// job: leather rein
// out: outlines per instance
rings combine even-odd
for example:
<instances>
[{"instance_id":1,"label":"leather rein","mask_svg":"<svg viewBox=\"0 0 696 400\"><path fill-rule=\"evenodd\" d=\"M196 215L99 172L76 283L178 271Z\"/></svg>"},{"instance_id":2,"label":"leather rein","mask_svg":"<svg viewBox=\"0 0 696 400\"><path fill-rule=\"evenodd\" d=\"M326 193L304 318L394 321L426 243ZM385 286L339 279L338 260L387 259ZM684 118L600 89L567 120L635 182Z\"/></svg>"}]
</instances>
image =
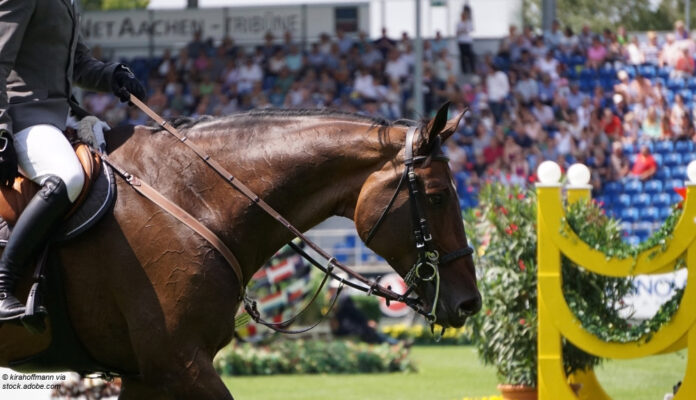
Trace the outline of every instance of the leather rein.
<instances>
[{"instance_id":1,"label":"leather rein","mask_svg":"<svg viewBox=\"0 0 696 400\"><path fill-rule=\"evenodd\" d=\"M384 298L388 304L392 301L402 302L418 313L424 315L431 324L436 320L435 312L439 296L439 266L463 257L473 255L473 249L469 246L440 257L437 251L432 244L432 239L420 200L418 184L414 170L416 164L426 161L427 156L413 156L413 143L416 127L410 127L407 133L405 155L405 169L394 195L369 233L365 243L369 243L386 217L405 182L408 182L409 198L418 255L416 262L404 279L410 287L404 294L399 294L371 279L366 278L332 257L304 234L209 155L131 93L130 101L151 118L162 128L188 147L212 169L228 183L277 221L326 261L323 265L300 246L291 241L289 245L303 257L325 274L320 286L302 311L294 317L282 322L269 322L261 319L256 302L247 296L245 288L246 281L238 261L227 245L213 232L187 212L140 179L119 166L105 154L101 155L102 159L114 169L131 187L206 239L225 259L235 274L240 286L240 297L249 316L257 322L281 333L299 333L307 331L320 323L328 314L345 286L373 295ZM291 331L284 329L306 311L311 303L317 298L329 277L339 281L339 287L330 304L329 310L314 324L308 328L297 331ZM409 296L419 281L428 282L435 281L435 296L431 310L424 309L420 298ZM430 157L437 160L447 160L436 145L432 148L437 149ZM343 271L351 280L336 274L335 269Z\"/></svg>"}]
</instances>

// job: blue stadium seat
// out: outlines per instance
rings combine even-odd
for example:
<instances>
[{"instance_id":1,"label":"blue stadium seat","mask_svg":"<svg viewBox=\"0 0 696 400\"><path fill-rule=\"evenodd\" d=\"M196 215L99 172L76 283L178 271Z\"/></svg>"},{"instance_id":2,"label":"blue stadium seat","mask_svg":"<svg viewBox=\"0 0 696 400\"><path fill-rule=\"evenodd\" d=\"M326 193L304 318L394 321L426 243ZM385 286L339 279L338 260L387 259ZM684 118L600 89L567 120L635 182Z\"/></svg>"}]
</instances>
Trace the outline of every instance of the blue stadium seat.
<instances>
[{"instance_id":1,"label":"blue stadium seat","mask_svg":"<svg viewBox=\"0 0 696 400\"><path fill-rule=\"evenodd\" d=\"M650 195L646 193L642 193L635 196L634 195L631 201L632 206L637 207L647 207L651 205L652 200L651 195Z\"/></svg>"},{"instance_id":2,"label":"blue stadium seat","mask_svg":"<svg viewBox=\"0 0 696 400\"><path fill-rule=\"evenodd\" d=\"M653 197L652 202L653 206L660 207L669 207L672 203L670 194L666 193L659 193Z\"/></svg>"},{"instance_id":3,"label":"blue stadium seat","mask_svg":"<svg viewBox=\"0 0 696 400\"><path fill-rule=\"evenodd\" d=\"M686 83L684 79L682 78L670 78L667 82L667 88L672 91L677 92L685 88L686 87Z\"/></svg>"},{"instance_id":4,"label":"blue stadium seat","mask_svg":"<svg viewBox=\"0 0 696 400\"><path fill-rule=\"evenodd\" d=\"M635 179L628 182L624 185L624 192L628 194L637 194L642 192L643 187L642 182L636 179Z\"/></svg>"},{"instance_id":5,"label":"blue stadium seat","mask_svg":"<svg viewBox=\"0 0 696 400\"><path fill-rule=\"evenodd\" d=\"M676 204L677 204L683 201L684 199L677 193L673 193L669 196L671 196L671 203Z\"/></svg>"},{"instance_id":6,"label":"blue stadium seat","mask_svg":"<svg viewBox=\"0 0 696 400\"><path fill-rule=\"evenodd\" d=\"M672 69L672 67L668 66L663 66L657 70L657 78L660 78L664 80L668 79L671 73Z\"/></svg>"},{"instance_id":7,"label":"blue stadium seat","mask_svg":"<svg viewBox=\"0 0 696 400\"><path fill-rule=\"evenodd\" d=\"M608 182L603 185L603 189L604 193L608 195L612 195L620 193L623 191L623 186L621 182Z\"/></svg>"},{"instance_id":8,"label":"blue stadium seat","mask_svg":"<svg viewBox=\"0 0 696 400\"><path fill-rule=\"evenodd\" d=\"M635 235L633 235L626 238L625 239L626 242L632 246L636 246L641 243L639 242L641 241L639 237Z\"/></svg>"},{"instance_id":9,"label":"blue stadium seat","mask_svg":"<svg viewBox=\"0 0 696 400\"><path fill-rule=\"evenodd\" d=\"M670 168L671 177L674 179L686 180L686 165L677 165Z\"/></svg>"},{"instance_id":10,"label":"blue stadium seat","mask_svg":"<svg viewBox=\"0 0 696 400\"><path fill-rule=\"evenodd\" d=\"M632 234L633 232L633 223L624 221L620 223L620 227L622 232L627 236Z\"/></svg>"},{"instance_id":11,"label":"blue stadium seat","mask_svg":"<svg viewBox=\"0 0 696 400\"><path fill-rule=\"evenodd\" d=\"M570 60L570 64L573 66L584 66L586 62L586 58L584 56L580 55L573 55Z\"/></svg>"},{"instance_id":12,"label":"blue stadium seat","mask_svg":"<svg viewBox=\"0 0 696 400\"><path fill-rule=\"evenodd\" d=\"M674 149L676 152L684 154L685 153L693 152L694 150L694 146L692 141L677 141L674 145Z\"/></svg>"},{"instance_id":13,"label":"blue stadium seat","mask_svg":"<svg viewBox=\"0 0 696 400\"><path fill-rule=\"evenodd\" d=\"M663 207L659 209L659 212L660 220L665 220L670 216L672 212L672 208L670 207Z\"/></svg>"},{"instance_id":14,"label":"blue stadium seat","mask_svg":"<svg viewBox=\"0 0 696 400\"><path fill-rule=\"evenodd\" d=\"M679 179L671 179L667 181L666 180L664 187L665 192L670 192L670 195L674 190L676 188L680 188L684 186L684 184L683 180Z\"/></svg>"},{"instance_id":15,"label":"blue stadium seat","mask_svg":"<svg viewBox=\"0 0 696 400\"><path fill-rule=\"evenodd\" d=\"M639 228L639 229L634 230L634 235L638 237L641 242L646 240L650 235L651 234L651 230L643 228Z\"/></svg>"},{"instance_id":16,"label":"blue stadium seat","mask_svg":"<svg viewBox=\"0 0 696 400\"><path fill-rule=\"evenodd\" d=\"M664 182L665 181L669 180L671 177L671 173L670 169L666 168L658 168L658 169L654 177L656 179Z\"/></svg>"},{"instance_id":17,"label":"blue stadium seat","mask_svg":"<svg viewBox=\"0 0 696 400\"><path fill-rule=\"evenodd\" d=\"M624 154L628 154L627 155L636 153L638 151L632 143L624 143L622 147L623 149Z\"/></svg>"},{"instance_id":18,"label":"blue stadium seat","mask_svg":"<svg viewBox=\"0 0 696 400\"><path fill-rule=\"evenodd\" d=\"M696 153L692 151L683 155L682 160L682 161L684 165L688 165L691 161L696 160Z\"/></svg>"},{"instance_id":19,"label":"blue stadium seat","mask_svg":"<svg viewBox=\"0 0 696 400\"><path fill-rule=\"evenodd\" d=\"M620 216L621 220L625 221L626 222L635 222L639 220L639 212L637 208L629 207L631 208L626 208L621 211Z\"/></svg>"},{"instance_id":20,"label":"blue stadium seat","mask_svg":"<svg viewBox=\"0 0 696 400\"><path fill-rule=\"evenodd\" d=\"M647 78L651 79L655 77L657 73L657 70L655 66L651 65L642 65L638 67L638 72L643 76Z\"/></svg>"},{"instance_id":21,"label":"blue stadium seat","mask_svg":"<svg viewBox=\"0 0 696 400\"><path fill-rule=\"evenodd\" d=\"M591 80L596 79L597 75L596 71L590 68L586 68L580 71L580 79L583 80Z\"/></svg>"},{"instance_id":22,"label":"blue stadium seat","mask_svg":"<svg viewBox=\"0 0 696 400\"><path fill-rule=\"evenodd\" d=\"M679 91L679 93L682 97L685 103L687 103L691 102L692 98L692 92L688 89L683 89Z\"/></svg>"},{"instance_id":23,"label":"blue stadium seat","mask_svg":"<svg viewBox=\"0 0 696 400\"><path fill-rule=\"evenodd\" d=\"M657 153L665 154L666 153L672 153L674 150L674 144L673 142L668 140L663 140L665 141L660 141L656 142L654 148Z\"/></svg>"},{"instance_id":24,"label":"blue stadium seat","mask_svg":"<svg viewBox=\"0 0 696 400\"><path fill-rule=\"evenodd\" d=\"M655 207L649 207L641 209L639 216L642 221L647 221L654 222L659 220L660 219L659 214L659 209Z\"/></svg>"},{"instance_id":25,"label":"blue stadium seat","mask_svg":"<svg viewBox=\"0 0 696 400\"><path fill-rule=\"evenodd\" d=\"M659 153L654 153L652 155L658 167L661 167L663 164L663 155Z\"/></svg>"},{"instance_id":26,"label":"blue stadium seat","mask_svg":"<svg viewBox=\"0 0 696 400\"><path fill-rule=\"evenodd\" d=\"M644 192L652 194L658 193L662 192L663 188L663 183L659 180L654 179L645 183L643 188Z\"/></svg>"},{"instance_id":27,"label":"blue stadium seat","mask_svg":"<svg viewBox=\"0 0 696 400\"><path fill-rule=\"evenodd\" d=\"M677 153L672 153L667 155L666 155L663 160L663 164L666 166L672 167L673 166L682 165L683 162L681 154Z\"/></svg>"},{"instance_id":28,"label":"blue stadium seat","mask_svg":"<svg viewBox=\"0 0 696 400\"><path fill-rule=\"evenodd\" d=\"M632 204L632 196L631 196L627 194L622 194L614 198L613 204L617 205L621 208L630 208Z\"/></svg>"}]
</instances>

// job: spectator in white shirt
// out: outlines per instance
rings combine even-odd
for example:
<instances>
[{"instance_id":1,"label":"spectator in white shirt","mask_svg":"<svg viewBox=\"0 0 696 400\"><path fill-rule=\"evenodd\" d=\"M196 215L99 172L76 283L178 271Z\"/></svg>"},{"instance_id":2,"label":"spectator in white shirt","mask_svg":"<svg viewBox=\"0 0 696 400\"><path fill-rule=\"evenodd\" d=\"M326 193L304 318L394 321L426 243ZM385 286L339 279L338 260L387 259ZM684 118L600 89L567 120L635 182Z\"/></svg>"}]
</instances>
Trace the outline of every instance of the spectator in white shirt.
<instances>
[{"instance_id":1,"label":"spectator in white shirt","mask_svg":"<svg viewBox=\"0 0 696 400\"><path fill-rule=\"evenodd\" d=\"M377 85L375 84L373 75L369 73L368 69L363 66L358 69L353 86L354 91L356 92L361 99L370 99L375 100L378 98L378 94Z\"/></svg>"},{"instance_id":2,"label":"spectator in white shirt","mask_svg":"<svg viewBox=\"0 0 696 400\"><path fill-rule=\"evenodd\" d=\"M558 68L558 61L553 57L553 53L550 49L546 54L544 58L539 58L536 63L536 67L544 74L548 74L554 82L559 78L557 70Z\"/></svg>"},{"instance_id":3,"label":"spectator in white shirt","mask_svg":"<svg viewBox=\"0 0 696 400\"><path fill-rule=\"evenodd\" d=\"M388 60L385 66L385 73L389 78L391 80L396 79L402 81L408 76L409 72L409 66L406 60L402 57L397 49L392 49L389 53Z\"/></svg>"},{"instance_id":4,"label":"spectator in white shirt","mask_svg":"<svg viewBox=\"0 0 696 400\"><path fill-rule=\"evenodd\" d=\"M473 38L471 34L474 30L471 9L468 5L465 5L461 15L461 19L456 28L457 39L460 55L460 64L461 72L465 74L470 74L475 72L475 55L473 51Z\"/></svg>"},{"instance_id":5,"label":"spectator in white shirt","mask_svg":"<svg viewBox=\"0 0 696 400\"><path fill-rule=\"evenodd\" d=\"M501 120L505 107L505 101L510 92L510 86L507 74L500 70L495 65L491 68L489 68L489 72L486 79L486 85L489 104L491 111L498 122Z\"/></svg>"},{"instance_id":6,"label":"spectator in white shirt","mask_svg":"<svg viewBox=\"0 0 696 400\"><path fill-rule=\"evenodd\" d=\"M237 88L239 94L244 94L250 92L255 82L260 82L263 78L263 72L261 68L258 63L255 63L252 57L247 57L245 64L240 67L238 77L238 84Z\"/></svg>"}]
</instances>

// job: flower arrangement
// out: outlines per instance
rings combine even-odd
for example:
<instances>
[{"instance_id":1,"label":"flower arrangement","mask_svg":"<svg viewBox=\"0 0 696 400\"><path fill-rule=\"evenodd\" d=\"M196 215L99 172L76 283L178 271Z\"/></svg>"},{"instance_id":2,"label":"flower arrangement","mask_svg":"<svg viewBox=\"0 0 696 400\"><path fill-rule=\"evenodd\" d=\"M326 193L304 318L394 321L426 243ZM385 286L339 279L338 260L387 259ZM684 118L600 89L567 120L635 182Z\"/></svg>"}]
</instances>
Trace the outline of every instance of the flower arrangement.
<instances>
[{"instance_id":1,"label":"flower arrangement","mask_svg":"<svg viewBox=\"0 0 696 400\"><path fill-rule=\"evenodd\" d=\"M483 296L483 311L470 320L473 341L484 363L496 366L500 382L535 387L537 380L537 274L536 197L534 192L500 185L488 185L481 190L479 206L464 215L472 245L478 249L477 265L480 270L479 287ZM575 265L569 259L562 257L563 290L568 305L585 327L604 341L627 341L641 335L646 339L672 316L680 298L679 294L664 306L655 318L635 327L621 317L622 300L633 288L631 279L609 277L592 273ZM568 206L565 227L573 230L592 247L605 250L607 256L635 257L642 248L633 248L623 242L619 223L608 218L597 203L584 201ZM597 365L601 360L564 341L563 346L564 367L567 374ZM660 230L643 245L651 248L665 241L678 217L675 213Z\"/></svg>"},{"instance_id":2,"label":"flower arrangement","mask_svg":"<svg viewBox=\"0 0 696 400\"><path fill-rule=\"evenodd\" d=\"M411 341L415 344L420 345L462 345L471 344L471 329L468 325L458 328L450 328L446 330L439 340L429 327L419 324L409 326L405 324L395 324L382 327L382 332L396 339L407 341ZM440 327L436 325L433 330L439 333Z\"/></svg>"},{"instance_id":3,"label":"flower arrangement","mask_svg":"<svg viewBox=\"0 0 696 400\"><path fill-rule=\"evenodd\" d=\"M405 372L415 371L415 367L408 357L408 350L402 346L376 345L346 341L324 341L287 340L272 343L268 346L257 347L247 343L234 343L220 351L214 361L214 366L219 374L234 375L306 374L325 373L360 373Z\"/></svg>"}]
</instances>

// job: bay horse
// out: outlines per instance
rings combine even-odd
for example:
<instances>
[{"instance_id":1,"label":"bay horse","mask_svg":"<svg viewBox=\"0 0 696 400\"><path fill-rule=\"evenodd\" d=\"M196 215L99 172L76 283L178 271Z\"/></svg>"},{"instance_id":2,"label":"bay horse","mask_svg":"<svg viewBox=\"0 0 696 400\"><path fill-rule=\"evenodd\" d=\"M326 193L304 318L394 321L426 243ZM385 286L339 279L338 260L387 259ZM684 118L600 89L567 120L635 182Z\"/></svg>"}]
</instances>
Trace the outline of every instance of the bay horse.
<instances>
[{"instance_id":1,"label":"bay horse","mask_svg":"<svg viewBox=\"0 0 696 400\"><path fill-rule=\"evenodd\" d=\"M63 245L54 254L59 263L70 320L87 352L98 362L122 373L122 399L229 399L233 398L211 364L216 353L232 339L240 295L240 283L221 255L209 243L117 178L117 200L113 209L89 232ZM352 219L363 241L380 218L381 225L368 245L404 277L416 260L407 189L401 189L383 219L379 217L397 188L404 168L404 145L408 125L384 123L370 118L338 112L265 110L188 122L179 129L302 231L307 230L334 214ZM138 126L115 129L108 134L110 157L182 207L217 234L235 254L247 281L292 235L212 171L188 149L160 128ZM455 186L446 160L432 157L415 168L435 249L443 253L468 246ZM481 305L472 258L468 255L441 267L437 322L444 326L461 326ZM455 132L461 115L447 122L447 107L443 107L432 121L419 123L413 153L426 156ZM20 327L0 326L0 366L7 366L17 355L46 346L46 335L30 335ZM424 283L415 290L425 302L432 301L434 288Z\"/></svg>"}]
</instances>

